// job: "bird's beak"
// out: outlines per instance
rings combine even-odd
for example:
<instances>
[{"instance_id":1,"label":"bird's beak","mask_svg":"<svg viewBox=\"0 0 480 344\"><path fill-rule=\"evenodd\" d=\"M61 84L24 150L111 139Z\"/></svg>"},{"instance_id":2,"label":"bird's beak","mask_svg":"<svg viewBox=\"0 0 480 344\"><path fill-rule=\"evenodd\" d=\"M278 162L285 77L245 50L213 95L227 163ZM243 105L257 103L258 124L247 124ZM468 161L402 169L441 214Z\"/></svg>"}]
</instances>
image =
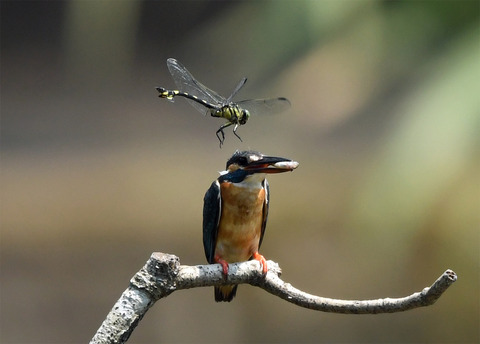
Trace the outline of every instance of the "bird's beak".
<instances>
[{"instance_id":1,"label":"bird's beak","mask_svg":"<svg viewBox=\"0 0 480 344\"><path fill-rule=\"evenodd\" d=\"M299 163L285 158L277 157L263 156L261 159L251 162L243 169L252 173L280 173L285 172L292 171L298 167Z\"/></svg>"}]
</instances>

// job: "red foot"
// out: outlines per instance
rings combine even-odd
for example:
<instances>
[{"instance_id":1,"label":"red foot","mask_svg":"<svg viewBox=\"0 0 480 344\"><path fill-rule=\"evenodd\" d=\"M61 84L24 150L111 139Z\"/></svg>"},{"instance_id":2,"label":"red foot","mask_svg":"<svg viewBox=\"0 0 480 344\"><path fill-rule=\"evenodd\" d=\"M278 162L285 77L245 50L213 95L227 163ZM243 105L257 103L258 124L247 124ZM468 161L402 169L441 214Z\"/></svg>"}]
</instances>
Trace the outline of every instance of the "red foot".
<instances>
[{"instance_id":1,"label":"red foot","mask_svg":"<svg viewBox=\"0 0 480 344\"><path fill-rule=\"evenodd\" d=\"M224 278L226 279L228 274L229 267L227 262L224 260L219 257L221 256L215 255L214 260L214 261L218 263L222 266Z\"/></svg>"},{"instance_id":2,"label":"red foot","mask_svg":"<svg viewBox=\"0 0 480 344\"><path fill-rule=\"evenodd\" d=\"M253 257L254 259L259 261L262 265L262 271L264 275L266 274L268 270L267 265L266 259L265 259L263 255L262 255L257 252L256 251L253 255Z\"/></svg>"}]
</instances>

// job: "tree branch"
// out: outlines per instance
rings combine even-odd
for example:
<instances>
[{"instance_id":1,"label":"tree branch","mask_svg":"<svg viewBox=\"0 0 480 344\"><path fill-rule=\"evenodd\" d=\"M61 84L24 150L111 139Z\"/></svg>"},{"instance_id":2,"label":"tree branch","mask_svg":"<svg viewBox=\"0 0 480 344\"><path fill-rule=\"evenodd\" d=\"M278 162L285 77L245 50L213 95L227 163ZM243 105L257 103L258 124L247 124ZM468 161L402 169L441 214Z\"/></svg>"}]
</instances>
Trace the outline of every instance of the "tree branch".
<instances>
[{"instance_id":1,"label":"tree branch","mask_svg":"<svg viewBox=\"0 0 480 344\"><path fill-rule=\"evenodd\" d=\"M252 261L230 264L227 281L223 278L221 265L217 264L209 265L187 266L180 265L179 257L162 253L153 253L143 268L131 279L129 287L121 296L112 309L91 341L90 344L105 343L125 343L139 322L151 306L158 300L167 296L177 290L226 284L243 284L247 283L262 288L268 292L296 305L310 309L327 312L350 314L374 314L399 312L430 305L436 302L452 283L456 282L457 276L452 270L446 270L431 286L409 296L401 298L388 298L372 300L353 301L333 299L320 297L306 293L295 288L280 279L281 270L276 262L268 261L268 274L263 277L258 261Z\"/></svg>"}]
</instances>

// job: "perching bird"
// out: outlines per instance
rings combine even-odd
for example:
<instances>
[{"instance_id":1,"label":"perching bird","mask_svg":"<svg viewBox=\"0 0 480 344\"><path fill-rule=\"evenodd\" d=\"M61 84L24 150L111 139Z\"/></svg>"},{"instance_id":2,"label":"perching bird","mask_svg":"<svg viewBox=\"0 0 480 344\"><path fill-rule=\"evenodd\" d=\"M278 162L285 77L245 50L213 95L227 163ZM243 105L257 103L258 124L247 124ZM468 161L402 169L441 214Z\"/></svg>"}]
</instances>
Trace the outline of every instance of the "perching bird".
<instances>
[{"instance_id":1,"label":"perching bird","mask_svg":"<svg viewBox=\"0 0 480 344\"><path fill-rule=\"evenodd\" d=\"M227 161L226 168L206 192L204 199L203 222L203 240L206 259L211 264L217 263L222 265L224 276L228 276L228 263L241 262L256 258L262 265L263 273L267 274L267 264L265 258L258 253L264 235L269 209L269 186L266 177L266 173L278 173L291 171L299 166L297 162L285 158L266 156L256 151L236 151L231 158ZM215 301L231 301L236 293L237 285L215 286Z\"/></svg>"}]
</instances>

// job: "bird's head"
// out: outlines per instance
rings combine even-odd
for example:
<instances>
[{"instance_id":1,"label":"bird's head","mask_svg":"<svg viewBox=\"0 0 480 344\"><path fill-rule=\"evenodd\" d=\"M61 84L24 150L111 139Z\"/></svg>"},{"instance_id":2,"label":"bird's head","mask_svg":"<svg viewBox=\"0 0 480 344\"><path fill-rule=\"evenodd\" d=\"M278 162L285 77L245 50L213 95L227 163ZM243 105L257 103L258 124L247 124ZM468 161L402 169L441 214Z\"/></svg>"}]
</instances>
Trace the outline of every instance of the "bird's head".
<instances>
[{"instance_id":1,"label":"bird's head","mask_svg":"<svg viewBox=\"0 0 480 344\"><path fill-rule=\"evenodd\" d=\"M261 180L265 178L264 174L271 174L292 171L298 167L299 163L286 158L279 157L267 156L255 151L236 151L226 163L226 170L220 173L221 175L233 182L242 182L246 177L257 175Z\"/></svg>"}]
</instances>

